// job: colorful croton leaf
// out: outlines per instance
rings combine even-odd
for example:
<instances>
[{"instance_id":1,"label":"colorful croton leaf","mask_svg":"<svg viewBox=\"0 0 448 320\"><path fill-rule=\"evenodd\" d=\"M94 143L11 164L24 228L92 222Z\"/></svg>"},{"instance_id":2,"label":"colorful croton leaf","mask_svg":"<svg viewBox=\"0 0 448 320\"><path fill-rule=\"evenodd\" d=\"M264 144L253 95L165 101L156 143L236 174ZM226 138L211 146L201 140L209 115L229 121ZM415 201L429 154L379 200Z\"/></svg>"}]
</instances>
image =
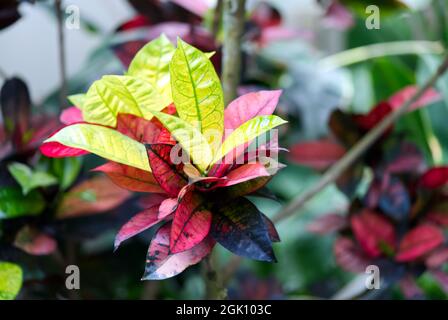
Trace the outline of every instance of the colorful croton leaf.
<instances>
[{"instance_id":1,"label":"colorful croton leaf","mask_svg":"<svg viewBox=\"0 0 448 320\"><path fill-rule=\"evenodd\" d=\"M273 114L282 91L264 91L243 95L234 101L225 109L220 80L207 54L179 39L176 47L163 35L146 45L137 53L125 76L106 76L94 83L85 96L81 94L70 97L75 106L65 111L61 117L66 126L48 138L41 147L41 152L50 157L67 157L93 153L109 161L93 170L103 172L118 186L130 191L158 193L144 202L145 207L120 229L115 240L115 249L128 239L154 226L158 227L149 247L143 280L164 279L175 275L206 257L217 243L238 255L262 261L276 262L272 244L280 239L273 223L248 200L243 197L261 189L282 166L276 159L279 150L277 136L269 131L286 122ZM66 199L65 215L69 207L76 211L79 206L76 199Z\"/></svg>"}]
</instances>

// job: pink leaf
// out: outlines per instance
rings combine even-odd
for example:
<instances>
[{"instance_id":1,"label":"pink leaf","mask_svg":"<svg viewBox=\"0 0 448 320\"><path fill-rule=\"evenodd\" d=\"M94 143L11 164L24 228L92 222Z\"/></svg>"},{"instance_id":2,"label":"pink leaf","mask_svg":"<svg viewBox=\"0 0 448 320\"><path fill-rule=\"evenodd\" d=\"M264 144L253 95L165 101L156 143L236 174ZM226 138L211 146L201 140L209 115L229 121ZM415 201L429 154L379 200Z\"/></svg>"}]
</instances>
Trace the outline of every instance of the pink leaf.
<instances>
[{"instance_id":1,"label":"pink leaf","mask_svg":"<svg viewBox=\"0 0 448 320\"><path fill-rule=\"evenodd\" d=\"M425 263L428 268L433 269L441 267L444 263L448 261L448 248L443 247L435 250L428 255L425 260Z\"/></svg>"},{"instance_id":2,"label":"pink leaf","mask_svg":"<svg viewBox=\"0 0 448 320\"><path fill-rule=\"evenodd\" d=\"M325 169L333 164L339 160L346 152L345 148L338 144L327 139L322 140L300 143L291 147L290 151L289 158L293 162L319 170Z\"/></svg>"},{"instance_id":3,"label":"pink leaf","mask_svg":"<svg viewBox=\"0 0 448 320\"><path fill-rule=\"evenodd\" d=\"M399 283L400 288L407 300L408 299L414 299L423 296L423 292L422 291L417 285L414 278L410 275L408 273Z\"/></svg>"},{"instance_id":4,"label":"pink leaf","mask_svg":"<svg viewBox=\"0 0 448 320\"><path fill-rule=\"evenodd\" d=\"M448 293L448 275L444 272L440 270L431 270L430 272L431 274L437 281L443 290L447 293Z\"/></svg>"},{"instance_id":5,"label":"pink leaf","mask_svg":"<svg viewBox=\"0 0 448 320\"><path fill-rule=\"evenodd\" d=\"M436 224L447 227L448 225L448 212L444 211L430 211L427 215L427 219L430 221L434 222Z\"/></svg>"},{"instance_id":6,"label":"pink leaf","mask_svg":"<svg viewBox=\"0 0 448 320\"><path fill-rule=\"evenodd\" d=\"M407 86L389 98L389 102L393 110L396 110L409 100L417 91L419 87L413 86ZM420 99L413 104L411 106L408 110L410 112L418 109L430 104L439 101L441 98L441 96L435 89L429 88L423 95Z\"/></svg>"},{"instance_id":7,"label":"pink leaf","mask_svg":"<svg viewBox=\"0 0 448 320\"><path fill-rule=\"evenodd\" d=\"M203 206L204 201L197 193L191 192L187 192L180 201L175 212L171 229L170 244L170 249L172 253L178 253L190 249L202 241L209 233L211 225L212 217L211 213Z\"/></svg>"},{"instance_id":8,"label":"pink leaf","mask_svg":"<svg viewBox=\"0 0 448 320\"><path fill-rule=\"evenodd\" d=\"M63 110L60 116L60 122L66 125L69 125L85 121L83 120L82 111L76 107L70 107L64 110Z\"/></svg>"},{"instance_id":9,"label":"pink leaf","mask_svg":"<svg viewBox=\"0 0 448 320\"><path fill-rule=\"evenodd\" d=\"M234 130L247 121L257 116L265 115L269 115L273 113L278 103L279 98L282 92L281 90L276 90L272 91L260 91L246 94L232 101L225 110L224 117L225 137L231 133Z\"/></svg>"},{"instance_id":10,"label":"pink leaf","mask_svg":"<svg viewBox=\"0 0 448 320\"><path fill-rule=\"evenodd\" d=\"M167 223L159 229L153 238L149 247L146 263L145 272L141 280L163 280L174 276L185 270L186 268L199 262L210 253L215 243L211 237L207 237L200 243L191 249L180 253L173 254L169 252L170 242L170 236L171 224Z\"/></svg>"},{"instance_id":11,"label":"pink leaf","mask_svg":"<svg viewBox=\"0 0 448 320\"><path fill-rule=\"evenodd\" d=\"M387 246L387 249L395 249L395 233L394 226L384 217L374 212L367 209L365 209L359 214L353 215L350 220L354 234L361 246L368 256L375 258L381 255L384 250L382 246Z\"/></svg>"},{"instance_id":12,"label":"pink leaf","mask_svg":"<svg viewBox=\"0 0 448 320\"><path fill-rule=\"evenodd\" d=\"M195 14L200 17L204 17L209 8L208 2L205 0L193 0L195 1L187 0L170 0L173 2L187 10Z\"/></svg>"},{"instance_id":13,"label":"pink leaf","mask_svg":"<svg viewBox=\"0 0 448 320\"><path fill-rule=\"evenodd\" d=\"M57 218L63 218L76 217L104 212L112 209L118 206L130 197L131 193L121 188L110 182L108 178L104 176L100 176L89 179L77 185L64 195L62 202L58 208L57 213Z\"/></svg>"},{"instance_id":14,"label":"pink leaf","mask_svg":"<svg viewBox=\"0 0 448 320\"><path fill-rule=\"evenodd\" d=\"M174 213L177 208L178 204L178 199L174 198L167 198L169 199L165 199L160 205L158 211L158 217L159 219L163 219Z\"/></svg>"},{"instance_id":15,"label":"pink leaf","mask_svg":"<svg viewBox=\"0 0 448 320\"><path fill-rule=\"evenodd\" d=\"M308 225L307 230L313 233L319 234L323 235L339 231L348 226L348 220L346 216L336 213L330 213L332 214L327 214L316 219Z\"/></svg>"},{"instance_id":16,"label":"pink leaf","mask_svg":"<svg viewBox=\"0 0 448 320\"><path fill-rule=\"evenodd\" d=\"M57 244L55 240L51 237L39 231L28 226L24 226L17 234L14 243L14 245L29 254L38 256L43 255L48 255L53 253L57 249Z\"/></svg>"},{"instance_id":17,"label":"pink leaf","mask_svg":"<svg viewBox=\"0 0 448 320\"><path fill-rule=\"evenodd\" d=\"M171 154L172 146L168 145L157 144L157 145L147 145L150 166L155 178L169 196L176 197L180 191L188 182L188 178L183 175L183 163L175 165L171 160Z\"/></svg>"},{"instance_id":18,"label":"pink leaf","mask_svg":"<svg viewBox=\"0 0 448 320\"><path fill-rule=\"evenodd\" d=\"M440 228L432 225L427 224L425 225L421 225L416 227L407 233L402 239L396 256L396 260L400 262L406 262L415 260L434 249L444 242L444 238L443 233Z\"/></svg>"},{"instance_id":19,"label":"pink leaf","mask_svg":"<svg viewBox=\"0 0 448 320\"><path fill-rule=\"evenodd\" d=\"M257 178L262 177L266 177L271 176L263 164L258 162L254 163L251 163L243 165L231 171L226 177L227 179L218 185L222 186L230 186L251 180Z\"/></svg>"},{"instance_id":20,"label":"pink leaf","mask_svg":"<svg viewBox=\"0 0 448 320\"><path fill-rule=\"evenodd\" d=\"M366 267L370 264L369 260L363 253L360 248L356 246L355 242L351 239L346 237L339 237L335 242L333 247L333 251L335 256L336 263L342 268L347 271L356 273L365 272Z\"/></svg>"},{"instance_id":21,"label":"pink leaf","mask_svg":"<svg viewBox=\"0 0 448 320\"><path fill-rule=\"evenodd\" d=\"M135 215L124 225L120 229L115 238L114 246L116 250L122 242L140 233L161 221L158 217L158 206L156 205Z\"/></svg>"},{"instance_id":22,"label":"pink leaf","mask_svg":"<svg viewBox=\"0 0 448 320\"><path fill-rule=\"evenodd\" d=\"M354 25L354 19L352 14L347 8L337 1L333 1L328 8L324 18L322 20L323 25L329 28L340 30L345 30L349 28Z\"/></svg>"},{"instance_id":23,"label":"pink leaf","mask_svg":"<svg viewBox=\"0 0 448 320\"><path fill-rule=\"evenodd\" d=\"M158 183L155 179L152 173L136 168L113 162L109 162L92 170L106 173L111 180L118 186L131 191L138 192L143 192L164 193L164 190L160 187Z\"/></svg>"}]
</instances>

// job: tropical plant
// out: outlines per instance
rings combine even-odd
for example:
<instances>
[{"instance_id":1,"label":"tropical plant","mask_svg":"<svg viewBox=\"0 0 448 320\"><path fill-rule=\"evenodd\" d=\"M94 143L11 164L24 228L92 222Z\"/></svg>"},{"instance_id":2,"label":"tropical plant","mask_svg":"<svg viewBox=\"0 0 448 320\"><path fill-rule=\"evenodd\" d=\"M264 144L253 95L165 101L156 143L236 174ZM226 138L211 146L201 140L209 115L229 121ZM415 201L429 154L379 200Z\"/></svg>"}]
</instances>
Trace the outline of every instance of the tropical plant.
<instances>
[{"instance_id":1,"label":"tropical plant","mask_svg":"<svg viewBox=\"0 0 448 320\"><path fill-rule=\"evenodd\" d=\"M223 95L219 79L209 58L212 54L204 53L179 39L176 47L163 35L144 46L133 59L125 76L109 75L93 83L87 93L70 97L75 106L66 110L62 117L68 125L48 138L41 147L42 153L50 157L78 156L91 152L110 161L96 169L107 174L115 184L132 191L155 193L146 210L136 215L120 229L115 240L116 249L125 240L157 224L161 225L155 234L149 247L143 279L164 279L175 275L206 257L217 242L235 254L263 261L276 261L271 243L280 240L274 226L245 196L254 193L265 185L281 166L273 157L280 149L274 139L269 136L260 143L260 136L286 122L273 114L281 91L265 91L247 94L235 100L224 110Z\"/></svg>"}]
</instances>

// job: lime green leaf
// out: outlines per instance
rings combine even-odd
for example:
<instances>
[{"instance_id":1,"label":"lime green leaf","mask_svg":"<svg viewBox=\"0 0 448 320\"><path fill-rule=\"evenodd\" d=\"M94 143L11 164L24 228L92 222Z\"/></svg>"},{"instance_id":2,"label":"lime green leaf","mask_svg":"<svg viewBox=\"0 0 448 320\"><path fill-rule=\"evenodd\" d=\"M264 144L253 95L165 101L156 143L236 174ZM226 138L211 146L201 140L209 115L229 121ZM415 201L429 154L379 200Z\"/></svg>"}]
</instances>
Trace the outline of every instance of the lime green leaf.
<instances>
[{"instance_id":1,"label":"lime green leaf","mask_svg":"<svg viewBox=\"0 0 448 320\"><path fill-rule=\"evenodd\" d=\"M213 57L215 55L216 51L211 51L213 52L209 52L205 53L206 57L209 59Z\"/></svg>"},{"instance_id":2,"label":"lime green leaf","mask_svg":"<svg viewBox=\"0 0 448 320\"><path fill-rule=\"evenodd\" d=\"M144 145L124 135L113 129L97 125L79 123L63 128L44 142L57 142L65 146L84 150L95 154L106 159L134 167L147 171L151 171L149 165L147 154Z\"/></svg>"},{"instance_id":3,"label":"lime green leaf","mask_svg":"<svg viewBox=\"0 0 448 320\"><path fill-rule=\"evenodd\" d=\"M244 144L249 142L254 139L258 136L274 128L287 122L279 117L274 115L267 116L258 116L249 120L244 123L230 134L223 143L219 151L214 158L212 164L224 157L228 153L237 147Z\"/></svg>"},{"instance_id":4,"label":"lime green leaf","mask_svg":"<svg viewBox=\"0 0 448 320\"><path fill-rule=\"evenodd\" d=\"M57 184L57 179L53 176L45 172L41 171L33 171L29 166L16 162L15 162L8 165L8 169L11 174L20 185L22 189L24 195L28 194L32 190L39 187L44 187L52 185Z\"/></svg>"},{"instance_id":5,"label":"lime green leaf","mask_svg":"<svg viewBox=\"0 0 448 320\"><path fill-rule=\"evenodd\" d=\"M70 102L75 106L81 109L83 105L85 100L86 94L82 93L78 94L71 95L67 97Z\"/></svg>"},{"instance_id":6,"label":"lime green leaf","mask_svg":"<svg viewBox=\"0 0 448 320\"><path fill-rule=\"evenodd\" d=\"M152 118L151 110L159 111L166 107L163 103L160 95L150 83L138 77L108 75L99 80L95 81L89 89L82 107L84 121L101 124L114 127L116 126L116 118L119 113L127 113L142 117L148 120Z\"/></svg>"},{"instance_id":7,"label":"lime green leaf","mask_svg":"<svg viewBox=\"0 0 448 320\"><path fill-rule=\"evenodd\" d=\"M20 290L22 285L23 279L23 273L21 267L13 263L7 262L0 262L0 300L12 300L16 297Z\"/></svg>"},{"instance_id":8,"label":"lime green leaf","mask_svg":"<svg viewBox=\"0 0 448 320\"><path fill-rule=\"evenodd\" d=\"M45 205L45 201L40 193L36 191L32 191L25 196L24 196L19 188L13 187L2 187L0 190L0 219L16 218L21 216L36 215L40 213L44 209Z\"/></svg>"},{"instance_id":9,"label":"lime green leaf","mask_svg":"<svg viewBox=\"0 0 448 320\"><path fill-rule=\"evenodd\" d=\"M140 49L130 64L127 74L131 76L139 76L151 83L162 96L164 100L164 104L167 105L172 102L170 82L169 64L173 55L175 48L168 38L163 33L160 37L150 42Z\"/></svg>"},{"instance_id":10,"label":"lime green leaf","mask_svg":"<svg viewBox=\"0 0 448 320\"><path fill-rule=\"evenodd\" d=\"M177 117L160 112L154 112L154 115L176 139L182 147L188 154L193 164L194 164L204 173L212 159L212 154L208 143L203 135L194 127L187 122Z\"/></svg>"},{"instance_id":11,"label":"lime green leaf","mask_svg":"<svg viewBox=\"0 0 448 320\"><path fill-rule=\"evenodd\" d=\"M224 103L222 90L219 78L216 73L212 64L206 54L179 39L177 48L170 64L171 84L173 100L180 118L194 126L205 136L213 151L217 150L220 144L222 138L224 123Z\"/></svg>"}]
</instances>

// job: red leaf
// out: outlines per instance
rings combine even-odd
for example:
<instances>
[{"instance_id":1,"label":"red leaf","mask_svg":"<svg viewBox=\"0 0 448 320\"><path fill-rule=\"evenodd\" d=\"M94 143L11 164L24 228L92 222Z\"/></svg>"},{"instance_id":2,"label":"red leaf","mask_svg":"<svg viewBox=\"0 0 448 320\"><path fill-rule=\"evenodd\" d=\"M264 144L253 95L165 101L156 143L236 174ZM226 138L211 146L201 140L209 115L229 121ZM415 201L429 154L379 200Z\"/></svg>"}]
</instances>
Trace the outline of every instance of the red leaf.
<instances>
[{"instance_id":1,"label":"red leaf","mask_svg":"<svg viewBox=\"0 0 448 320\"><path fill-rule=\"evenodd\" d=\"M156 145L147 145L150 166L152 170L154 177L162 188L172 197L176 197L182 188L187 184L188 180L183 174L183 163L181 163L176 165L172 163L170 154L173 146L158 144Z\"/></svg>"},{"instance_id":2,"label":"red leaf","mask_svg":"<svg viewBox=\"0 0 448 320\"><path fill-rule=\"evenodd\" d=\"M351 239L346 237L339 237L335 242L333 248L334 253L336 262L340 267L347 271L356 273L365 272L366 267L370 264L369 260L363 253L360 248L356 246L355 242Z\"/></svg>"},{"instance_id":3,"label":"red leaf","mask_svg":"<svg viewBox=\"0 0 448 320\"><path fill-rule=\"evenodd\" d=\"M302 165L311 167L318 170L325 169L333 164L339 160L346 153L346 149L337 143L331 141L327 139L315 141L299 143L291 147L289 157L291 161Z\"/></svg>"},{"instance_id":4,"label":"red leaf","mask_svg":"<svg viewBox=\"0 0 448 320\"><path fill-rule=\"evenodd\" d=\"M353 215L350 220L354 234L361 246L368 256L375 258L381 255L383 251L382 246L387 245L390 249L395 249L395 232L394 227L387 219L376 213L365 208L360 214Z\"/></svg>"},{"instance_id":5,"label":"red leaf","mask_svg":"<svg viewBox=\"0 0 448 320\"><path fill-rule=\"evenodd\" d=\"M27 253L31 255L48 255L53 253L57 249L57 244L55 240L51 237L39 231L28 226L25 226L18 232L15 238L14 245Z\"/></svg>"},{"instance_id":6,"label":"red leaf","mask_svg":"<svg viewBox=\"0 0 448 320\"><path fill-rule=\"evenodd\" d=\"M246 94L232 101L225 110L224 117L225 137L229 135L234 130L247 121L257 116L272 114L276 107L280 96L282 92L281 90L275 90L271 91L260 91Z\"/></svg>"},{"instance_id":7,"label":"red leaf","mask_svg":"<svg viewBox=\"0 0 448 320\"><path fill-rule=\"evenodd\" d=\"M48 157L58 158L69 157L79 156L84 155L90 153L86 151L81 149L80 149L68 147L57 142L49 142L45 143L40 146L40 150L42 154Z\"/></svg>"},{"instance_id":8,"label":"red leaf","mask_svg":"<svg viewBox=\"0 0 448 320\"><path fill-rule=\"evenodd\" d=\"M163 220L158 217L159 209L157 205L135 215L124 225L120 229L115 238L114 246L115 250L117 249L122 242L140 233Z\"/></svg>"},{"instance_id":9,"label":"red leaf","mask_svg":"<svg viewBox=\"0 0 448 320\"><path fill-rule=\"evenodd\" d=\"M159 219L163 219L175 212L176 208L177 210L178 203L178 199L174 198L169 198L162 201L162 202L159 207L158 212L158 217Z\"/></svg>"},{"instance_id":10,"label":"red leaf","mask_svg":"<svg viewBox=\"0 0 448 320\"><path fill-rule=\"evenodd\" d=\"M212 214L203 206L204 201L197 193L191 192L187 192L180 201L175 212L171 229L170 244L170 249L172 253L178 253L190 249L199 243L209 234L212 218Z\"/></svg>"},{"instance_id":11,"label":"red leaf","mask_svg":"<svg viewBox=\"0 0 448 320\"><path fill-rule=\"evenodd\" d=\"M364 115L354 115L353 118L359 127L365 130L369 130L376 126L382 119L392 112L392 106L387 102L381 102L371 110L368 114Z\"/></svg>"},{"instance_id":12,"label":"red leaf","mask_svg":"<svg viewBox=\"0 0 448 320\"><path fill-rule=\"evenodd\" d=\"M85 121L83 119L82 112L79 108L75 107L70 107L64 110L63 110L60 116L60 122L66 125L69 125Z\"/></svg>"},{"instance_id":13,"label":"red leaf","mask_svg":"<svg viewBox=\"0 0 448 320\"><path fill-rule=\"evenodd\" d=\"M416 227L407 233L402 239L396 256L396 260L400 262L406 262L415 260L418 258L434 249L444 242L444 238L443 233L440 228L432 225L427 224L425 225L421 225Z\"/></svg>"},{"instance_id":14,"label":"red leaf","mask_svg":"<svg viewBox=\"0 0 448 320\"><path fill-rule=\"evenodd\" d=\"M159 229L152 239L147 256L145 271L142 280L163 280L174 276L185 270L186 268L199 262L210 253L215 243L210 237L205 238L203 241L191 249L175 254L169 253L170 241L170 236L171 224L167 223Z\"/></svg>"},{"instance_id":15,"label":"red leaf","mask_svg":"<svg viewBox=\"0 0 448 320\"><path fill-rule=\"evenodd\" d=\"M98 213L110 210L118 206L130 197L132 194L110 182L108 178L104 176L100 176L85 181L77 185L64 195L64 197L57 211L58 218L64 218L75 217Z\"/></svg>"},{"instance_id":16,"label":"red leaf","mask_svg":"<svg viewBox=\"0 0 448 320\"><path fill-rule=\"evenodd\" d=\"M257 178L262 177L266 177L271 176L263 164L257 162L255 163L251 163L243 165L231 171L226 177L227 179L220 183L220 186L230 186L251 180Z\"/></svg>"},{"instance_id":17,"label":"red leaf","mask_svg":"<svg viewBox=\"0 0 448 320\"><path fill-rule=\"evenodd\" d=\"M444 263L448 261L448 248L444 247L435 250L428 255L425 260L425 263L428 268L433 269L441 267Z\"/></svg>"},{"instance_id":18,"label":"red leaf","mask_svg":"<svg viewBox=\"0 0 448 320\"><path fill-rule=\"evenodd\" d=\"M415 86L407 86L389 98L389 102L393 110L395 110L399 108L405 103L417 92L418 88ZM420 99L413 103L408 111L409 112L416 110L430 104L439 101L441 98L441 96L435 89L429 88L423 95Z\"/></svg>"},{"instance_id":19,"label":"red leaf","mask_svg":"<svg viewBox=\"0 0 448 320\"><path fill-rule=\"evenodd\" d=\"M226 196L230 199L232 199L244 196L253 193L258 190L265 186L269 181L272 177L262 177L254 179L232 186L225 189Z\"/></svg>"},{"instance_id":20,"label":"red leaf","mask_svg":"<svg viewBox=\"0 0 448 320\"><path fill-rule=\"evenodd\" d=\"M103 172L118 186L131 191L137 192L141 192L164 193L164 190L160 187L158 183L155 179L152 173L136 168L121 164L113 162L109 162L92 170L97 171Z\"/></svg>"},{"instance_id":21,"label":"red leaf","mask_svg":"<svg viewBox=\"0 0 448 320\"><path fill-rule=\"evenodd\" d=\"M308 225L307 230L313 233L319 234L323 235L339 231L348 226L348 220L346 216L336 213L330 213L332 214L327 214L316 219Z\"/></svg>"},{"instance_id":22,"label":"red leaf","mask_svg":"<svg viewBox=\"0 0 448 320\"><path fill-rule=\"evenodd\" d=\"M430 189L435 189L440 187L444 185L448 182L448 167L437 167L429 169L426 173L422 174L424 175L420 178L420 183L422 187Z\"/></svg>"},{"instance_id":23,"label":"red leaf","mask_svg":"<svg viewBox=\"0 0 448 320\"><path fill-rule=\"evenodd\" d=\"M128 136L133 139L146 144L153 144L157 143L174 145L176 143L169 132L162 126L157 123L155 119L150 121L140 117L134 115L128 114L119 114L117 118L117 131Z\"/></svg>"}]
</instances>

